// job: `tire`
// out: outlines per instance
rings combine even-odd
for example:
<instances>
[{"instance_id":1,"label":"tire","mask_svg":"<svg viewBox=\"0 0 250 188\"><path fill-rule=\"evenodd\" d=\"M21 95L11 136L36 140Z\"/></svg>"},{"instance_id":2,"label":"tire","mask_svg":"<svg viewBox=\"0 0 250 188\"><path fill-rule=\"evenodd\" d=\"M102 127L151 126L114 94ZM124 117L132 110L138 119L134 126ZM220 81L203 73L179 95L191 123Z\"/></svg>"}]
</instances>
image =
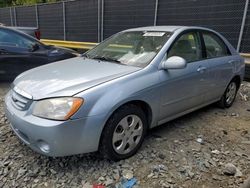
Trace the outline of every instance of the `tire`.
<instances>
[{"instance_id":1,"label":"tire","mask_svg":"<svg viewBox=\"0 0 250 188\"><path fill-rule=\"evenodd\" d=\"M102 133L99 151L103 157L115 161L117 161L128 158L135 154L141 146L146 133L147 126L147 122L146 117L142 109L137 106L132 104L127 105L123 106L116 111L109 119L106 124Z\"/></svg>"},{"instance_id":2,"label":"tire","mask_svg":"<svg viewBox=\"0 0 250 188\"><path fill-rule=\"evenodd\" d=\"M223 95L218 103L218 105L222 108L227 108L231 107L235 100L239 86L237 82L233 79L228 85Z\"/></svg>"}]
</instances>

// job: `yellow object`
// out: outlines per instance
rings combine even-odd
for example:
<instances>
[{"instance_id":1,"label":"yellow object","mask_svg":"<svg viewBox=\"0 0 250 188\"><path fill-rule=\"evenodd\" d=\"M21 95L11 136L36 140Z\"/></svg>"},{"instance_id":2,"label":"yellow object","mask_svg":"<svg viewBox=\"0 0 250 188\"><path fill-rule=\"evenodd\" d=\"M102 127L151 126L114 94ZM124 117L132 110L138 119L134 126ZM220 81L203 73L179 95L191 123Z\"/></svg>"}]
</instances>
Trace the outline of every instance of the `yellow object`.
<instances>
[{"instance_id":1,"label":"yellow object","mask_svg":"<svg viewBox=\"0 0 250 188\"><path fill-rule=\"evenodd\" d=\"M245 62L246 64L250 64L250 54L248 53L243 53L239 54L244 58L245 58Z\"/></svg>"},{"instance_id":2,"label":"yellow object","mask_svg":"<svg viewBox=\"0 0 250 188\"><path fill-rule=\"evenodd\" d=\"M45 39L41 39L40 41L47 45L51 45L63 47L77 49L83 49L87 50L91 49L97 45L99 43L87 42L81 42L69 41L53 40ZM250 63L250 54L248 53L241 53L241 56L245 58L246 59L246 63ZM122 45L112 44L111 47L128 48L132 48L132 46L128 45Z\"/></svg>"},{"instance_id":3,"label":"yellow object","mask_svg":"<svg viewBox=\"0 0 250 188\"><path fill-rule=\"evenodd\" d=\"M250 58L250 53L241 53L239 54L243 57Z\"/></svg>"},{"instance_id":4,"label":"yellow object","mask_svg":"<svg viewBox=\"0 0 250 188\"><path fill-rule=\"evenodd\" d=\"M81 42L69 41L53 40L45 39L41 39L40 41L45 44L47 45L51 45L63 47L75 49L84 49L88 50L91 49L97 45L98 45L98 43L88 42ZM122 45L114 44L110 44L110 47L127 48L132 48L132 46L128 45Z\"/></svg>"},{"instance_id":5,"label":"yellow object","mask_svg":"<svg viewBox=\"0 0 250 188\"><path fill-rule=\"evenodd\" d=\"M72 107L71 108L71 109L68 113L64 118L64 120L68 120L73 114L75 114L84 102L84 100L80 98L74 98Z\"/></svg>"},{"instance_id":6,"label":"yellow object","mask_svg":"<svg viewBox=\"0 0 250 188\"><path fill-rule=\"evenodd\" d=\"M69 41L53 40L45 39L41 39L40 41L45 44L47 45L51 45L63 47L77 49L87 49L85 50L91 49L97 45L99 43L85 42L81 42Z\"/></svg>"}]
</instances>

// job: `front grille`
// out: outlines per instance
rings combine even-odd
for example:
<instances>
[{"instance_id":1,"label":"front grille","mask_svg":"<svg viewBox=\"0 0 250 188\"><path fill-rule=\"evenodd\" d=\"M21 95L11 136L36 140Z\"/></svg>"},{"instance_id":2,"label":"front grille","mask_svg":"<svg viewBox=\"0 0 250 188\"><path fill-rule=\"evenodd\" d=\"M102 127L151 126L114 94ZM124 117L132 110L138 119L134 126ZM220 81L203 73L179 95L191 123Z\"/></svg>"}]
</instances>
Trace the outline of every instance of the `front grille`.
<instances>
[{"instance_id":1,"label":"front grille","mask_svg":"<svg viewBox=\"0 0 250 188\"><path fill-rule=\"evenodd\" d=\"M31 100L21 95L13 90L11 94L12 102L13 106L19 110L23 111L27 109L28 109L29 105L30 107L31 101Z\"/></svg>"}]
</instances>

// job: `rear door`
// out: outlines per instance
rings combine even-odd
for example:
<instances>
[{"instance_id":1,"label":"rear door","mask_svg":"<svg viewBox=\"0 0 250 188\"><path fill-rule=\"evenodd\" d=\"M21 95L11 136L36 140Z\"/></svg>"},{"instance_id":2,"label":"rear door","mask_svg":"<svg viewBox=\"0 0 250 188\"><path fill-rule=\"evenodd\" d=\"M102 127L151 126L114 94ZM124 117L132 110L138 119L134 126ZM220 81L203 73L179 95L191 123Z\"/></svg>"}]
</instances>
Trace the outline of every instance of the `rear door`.
<instances>
[{"instance_id":1,"label":"rear door","mask_svg":"<svg viewBox=\"0 0 250 188\"><path fill-rule=\"evenodd\" d=\"M222 39L216 34L212 32L208 31L202 31L202 38L205 50L206 60L208 68L208 74L209 74L208 78L209 86L208 84L209 89L207 93L205 98L207 102L217 100L221 97L224 92L224 91L232 76L233 71L234 67L234 61L228 48Z\"/></svg>"}]
</instances>

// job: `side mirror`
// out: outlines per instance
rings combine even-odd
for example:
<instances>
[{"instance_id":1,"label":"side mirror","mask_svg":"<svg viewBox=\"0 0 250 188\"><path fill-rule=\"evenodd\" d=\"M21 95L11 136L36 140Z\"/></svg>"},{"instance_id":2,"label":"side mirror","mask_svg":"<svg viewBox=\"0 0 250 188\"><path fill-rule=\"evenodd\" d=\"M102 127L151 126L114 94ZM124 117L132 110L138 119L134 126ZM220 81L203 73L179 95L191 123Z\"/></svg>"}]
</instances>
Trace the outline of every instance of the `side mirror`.
<instances>
[{"instance_id":1,"label":"side mirror","mask_svg":"<svg viewBox=\"0 0 250 188\"><path fill-rule=\"evenodd\" d=\"M32 52L37 51L39 49L39 45L35 43L35 44L32 45L29 51Z\"/></svg>"},{"instance_id":2,"label":"side mirror","mask_svg":"<svg viewBox=\"0 0 250 188\"><path fill-rule=\"evenodd\" d=\"M177 56L173 56L171 57L170 57L162 63L162 69L166 70L167 69L182 69L186 67L187 65L187 63L185 59L181 57Z\"/></svg>"}]
</instances>

